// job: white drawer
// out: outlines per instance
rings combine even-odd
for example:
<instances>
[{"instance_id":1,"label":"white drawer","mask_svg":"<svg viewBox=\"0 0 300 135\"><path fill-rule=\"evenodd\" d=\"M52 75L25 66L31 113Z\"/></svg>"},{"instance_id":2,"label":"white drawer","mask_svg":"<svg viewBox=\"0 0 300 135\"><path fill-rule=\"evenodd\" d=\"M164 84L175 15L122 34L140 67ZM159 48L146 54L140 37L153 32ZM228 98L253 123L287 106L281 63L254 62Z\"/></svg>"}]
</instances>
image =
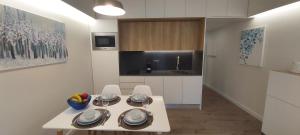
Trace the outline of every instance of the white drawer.
<instances>
[{"instance_id":1,"label":"white drawer","mask_svg":"<svg viewBox=\"0 0 300 135\"><path fill-rule=\"evenodd\" d=\"M145 77L139 76L120 76L119 81L120 79L120 83L125 83L123 82L127 83L126 82L132 83L130 82L135 83L144 83L145 81Z\"/></svg>"}]
</instances>

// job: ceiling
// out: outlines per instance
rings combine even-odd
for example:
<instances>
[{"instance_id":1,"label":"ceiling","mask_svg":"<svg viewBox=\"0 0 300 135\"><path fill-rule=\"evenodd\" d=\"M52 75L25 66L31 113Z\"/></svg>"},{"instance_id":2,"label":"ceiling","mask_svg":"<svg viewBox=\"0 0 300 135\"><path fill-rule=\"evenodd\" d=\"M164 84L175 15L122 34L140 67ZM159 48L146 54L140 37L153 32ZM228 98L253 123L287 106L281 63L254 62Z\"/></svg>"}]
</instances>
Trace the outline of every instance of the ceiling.
<instances>
[{"instance_id":1,"label":"ceiling","mask_svg":"<svg viewBox=\"0 0 300 135\"><path fill-rule=\"evenodd\" d=\"M62 0L67 3L75 8L76 8L81 11L90 16L94 18L96 18L96 14L93 10L94 4L95 4L94 0Z\"/></svg>"}]
</instances>

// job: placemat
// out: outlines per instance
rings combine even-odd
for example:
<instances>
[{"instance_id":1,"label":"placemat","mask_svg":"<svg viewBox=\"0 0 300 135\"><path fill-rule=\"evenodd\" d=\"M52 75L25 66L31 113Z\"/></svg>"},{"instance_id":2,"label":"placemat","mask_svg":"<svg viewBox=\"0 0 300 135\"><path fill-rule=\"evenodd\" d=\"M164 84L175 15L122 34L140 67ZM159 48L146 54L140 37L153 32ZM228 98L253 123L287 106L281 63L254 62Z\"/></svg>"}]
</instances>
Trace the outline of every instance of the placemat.
<instances>
[{"instance_id":1,"label":"placemat","mask_svg":"<svg viewBox=\"0 0 300 135\"><path fill-rule=\"evenodd\" d=\"M143 105L143 103L141 102L133 102L130 97L129 97L126 102L128 103L126 104L136 107L142 107ZM149 106L153 101L154 100L150 97L148 97L147 100L149 100Z\"/></svg>"},{"instance_id":2,"label":"placemat","mask_svg":"<svg viewBox=\"0 0 300 135\"><path fill-rule=\"evenodd\" d=\"M115 100L111 101L110 100L108 106L110 106L116 104L121 101L121 97L118 96ZM101 99L98 101L97 98L93 100L93 105L103 107L103 105Z\"/></svg>"},{"instance_id":3,"label":"placemat","mask_svg":"<svg viewBox=\"0 0 300 135\"><path fill-rule=\"evenodd\" d=\"M126 113L132 110L131 108L130 110L128 110L124 112L119 116L118 120L118 124L119 126L129 130L138 130L143 129L151 125L153 121L153 115L146 111L142 109L139 110L143 110L141 111L146 112L147 116L147 120L144 124L140 125L129 125L124 122L123 119Z\"/></svg>"},{"instance_id":4,"label":"placemat","mask_svg":"<svg viewBox=\"0 0 300 135\"><path fill-rule=\"evenodd\" d=\"M111 116L106 116L105 114L105 117L98 121L92 124L86 125L80 125L76 122L79 117L83 112L79 114L74 117L72 121L72 125L77 128L82 129L92 128L100 125L103 123L105 123L110 117ZM110 112L107 110L103 109L94 109L101 112L102 113L104 113L106 110L109 114Z\"/></svg>"}]
</instances>

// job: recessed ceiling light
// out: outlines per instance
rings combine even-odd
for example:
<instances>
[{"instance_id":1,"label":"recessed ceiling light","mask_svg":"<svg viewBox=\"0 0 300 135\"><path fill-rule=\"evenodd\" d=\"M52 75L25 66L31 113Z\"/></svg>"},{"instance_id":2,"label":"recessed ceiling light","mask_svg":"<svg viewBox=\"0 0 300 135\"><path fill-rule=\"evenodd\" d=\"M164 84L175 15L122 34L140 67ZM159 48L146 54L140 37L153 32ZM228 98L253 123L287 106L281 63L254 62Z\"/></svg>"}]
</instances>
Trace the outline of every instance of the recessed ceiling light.
<instances>
[{"instance_id":1,"label":"recessed ceiling light","mask_svg":"<svg viewBox=\"0 0 300 135\"><path fill-rule=\"evenodd\" d=\"M96 12L100 14L101 14L109 16L120 16L125 14L126 13L123 7L122 3L116 0L96 0L95 5L93 9Z\"/></svg>"}]
</instances>

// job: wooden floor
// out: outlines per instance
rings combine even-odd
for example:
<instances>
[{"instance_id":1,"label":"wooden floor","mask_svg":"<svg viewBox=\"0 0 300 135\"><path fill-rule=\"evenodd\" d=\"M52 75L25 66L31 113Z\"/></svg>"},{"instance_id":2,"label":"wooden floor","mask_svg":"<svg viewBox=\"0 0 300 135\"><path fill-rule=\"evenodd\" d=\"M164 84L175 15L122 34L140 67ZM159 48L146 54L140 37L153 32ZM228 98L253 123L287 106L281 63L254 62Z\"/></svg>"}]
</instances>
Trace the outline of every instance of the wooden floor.
<instances>
[{"instance_id":1,"label":"wooden floor","mask_svg":"<svg viewBox=\"0 0 300 135\"><path fill-rule=\"evenodd\" d=\"M256 119L245 112L236 106L213 91L205 87L203 93L203 107L201 111L195 108L185 108L167 109L169 120L171 127L171 132L162 135L260 135L261 122ZM120 132L116 133L110 132L98 132L97 135L147 135L146 133L124 132L125 133ZM79 135L86 135L89 134L85 131L78 131L74 134Z\"/></svg>"}]
</instances>

